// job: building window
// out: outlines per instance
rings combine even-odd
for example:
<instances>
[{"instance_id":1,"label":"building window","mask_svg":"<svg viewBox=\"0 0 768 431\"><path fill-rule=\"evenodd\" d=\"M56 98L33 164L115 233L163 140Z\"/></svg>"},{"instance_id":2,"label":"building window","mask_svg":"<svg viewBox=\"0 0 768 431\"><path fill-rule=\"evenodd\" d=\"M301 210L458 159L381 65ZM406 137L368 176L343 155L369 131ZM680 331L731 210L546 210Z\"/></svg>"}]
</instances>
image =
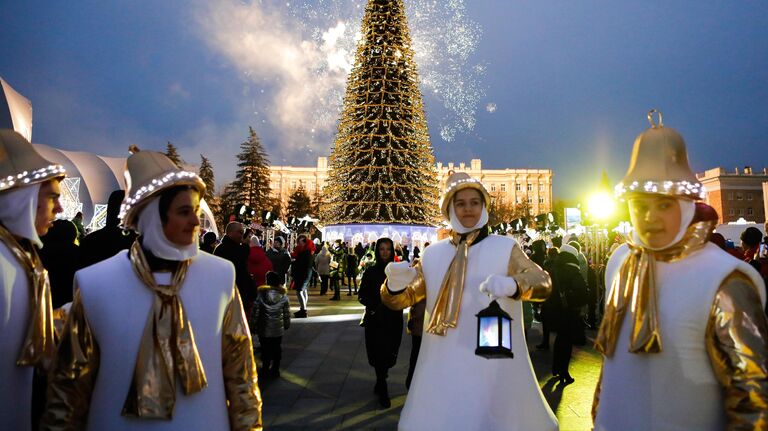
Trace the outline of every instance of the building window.
<instances>
[{"instance_id":1,"label":"building window","mask_svg":"<svg viewBox=\"0 0 768 431\"><path fill-rule=\"evenodd\" d=\"M744 215L744 213L743 208L742 210L741 208L737 210L737 214L740 216Z\"/></svg>"},{"instance_id":2,"label":"building window","mask_svg":"<svg viewBox=\"0 0 768 431\"><path fill-rule=\"evenodd\" d=\"M735 211L732 207L730 210L729 208L729 215L731 216L735 215Z\"/></svg>"},{"instance_id":3,"label":"building window","mask_svg":"<svg viewBox=\"0 0 768 431\"><path fill-rule=\"evenodd\" d=\"M297 187L297 182L294 180L292 180L291 183L291 189L296 189Z\"/></svg>"},{"instance_id":4,"label":"building window","mask_svg":"<svg viewBox=\"0 0 768 431\"><path fill-rule=\"evenodd\" d=\"M739 201L743 200L743 196L742 193L736 193L736 200L740 200Z\"/></svg>"},{"instance_id":5,"label":"building window","mask_svg":"<svg viewBox=\"0 0 768 431\"><path fill-rule=\"evenodd\" d=\"M506 184L504 183L503 182L500 186L500 191L502 192L506 192Z\"/></svg>"},{"instance_id":6,"label":"building window","mask_svg":"<svg viewBox=\"0 0 768 431\"><path fill-rule=\"evenodd\" d=\"M734 197L733 192L729 192L727 196L727 199L730 201L732 201Z\"/></svg>"},{"instance_id":7,"label":"building window","mask_svg":"<svg viewBox=\"0 0 768 431\"><path fill-rule=\"evenodd\" d=\"M496 185L495 183L491 183L490 187L491 191L491 192L495 192L496 190Z\"/></svg>"},{"instance_id":8,"label":"building window","mask_svg":"<svg viewBox=\"0 0 768 431\"><path fill-rule=\"evenodd\" d=\"M543 197L539 197L539 204L544 204L545 198Z\"/></svg>"},{"instance_id":9,"label":"building window","mask_svg":"<svg viewBox=\"0 0 768 431\"><path fill-rule=\"evenodd\" d=\"M753 199L753 194L748 192L746 196L747 200L752 201Z\"/></svg>"},{"instance_id":10,"label":"building window","mask_svg":"<svg viewBox=\"0 0 768 431\"><path fill-rule=\"evenodd\" d=\"M515 203L518 204L522 203L521 202L521 198L520 197L516 197L515 199Z\"/></svg>"},{"instance_id":11,"label":"building window","mask_svg":"<svg viewBox=\"0 0 768 431\"><path fill-rule=\"evenodd\" d=\"M753 210L750 206L748 209L747 207L747 215L753 215Z\"/></svg>"},{"instance_id":12,"label":"building window","mask_svg":"<svg viewBox=\"0 0 768 431\"><path fill-rule=\"evenodd\" d=\"M545 191L545 185L543 184L539 184L539 189L540 193L541 191Z\"/></svg>"},{"instance_id":13,"label":"building window","mask_svg":"<svg viewBox=\"0 0 768 431\"><path fill-rule=\"evenodd\" d=\"M515 186L515 190L519 192L520 190L521 192L521 185L520 183L516 183Z\"/></svg>"},{"instance_id":14,"label":"building window","mask_svg":"<svg viewBox=\"0 0 768 431\"><path fill-rule=\"evenodd\" d=\"M533 190L533 184L529 184L531 183L527 184L527 191L529 191L529 192Z\"/></svg>"},{"instance_id":15,"label":"building window","mask_svg":"<svg viewBox=\"0 0 768 431\"><path fill-rule=\"evenodd\" d=\"M527 203L530 204L534 203L533 202L533 201L532 197L528 197L527 199Z\"/></svg>"}]
</instances>

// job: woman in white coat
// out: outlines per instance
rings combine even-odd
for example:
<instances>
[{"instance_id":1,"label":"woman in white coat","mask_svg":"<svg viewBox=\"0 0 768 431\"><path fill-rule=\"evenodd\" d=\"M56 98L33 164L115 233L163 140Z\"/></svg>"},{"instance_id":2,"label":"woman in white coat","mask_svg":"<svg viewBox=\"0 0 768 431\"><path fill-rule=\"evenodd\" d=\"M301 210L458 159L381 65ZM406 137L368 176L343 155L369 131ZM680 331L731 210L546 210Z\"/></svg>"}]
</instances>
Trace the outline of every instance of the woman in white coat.
<instances>
[{"instance_id":1,"label":"woman in white coat","mask_svg":"<svg viewBox=\"0 0 768 431\"><path fill-rule=\"evenodd\" d=\"M489 235L487 226L490 197L480 182L463 173L454 173L448 179L441 210L453 229L452 237L438 242L425 249L421 261L411 268L407 262L389 264L386 271L388 277L381 289L382 301L391 309L402 309L426 298L426 312L421 350L407 399L400 418L399 429L405 431L428 430L556 430L557 423L540 390L530 362L524 336L521 301L542 301L549 295L551 284L548 275L528 258L513 238ZM489 296L496 299L503 310L513 317L512 349L515 356L511 359L488 359L475 355L477 319L475 314L489 305Z\"/></svg>"}]
</instances>

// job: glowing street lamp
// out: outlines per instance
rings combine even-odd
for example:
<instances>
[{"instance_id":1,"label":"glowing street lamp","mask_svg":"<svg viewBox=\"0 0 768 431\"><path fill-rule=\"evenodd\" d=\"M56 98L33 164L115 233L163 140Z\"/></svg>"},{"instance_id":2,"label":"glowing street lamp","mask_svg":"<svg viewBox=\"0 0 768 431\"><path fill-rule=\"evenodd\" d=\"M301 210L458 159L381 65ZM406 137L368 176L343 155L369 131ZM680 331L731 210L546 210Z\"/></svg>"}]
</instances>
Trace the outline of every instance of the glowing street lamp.
<instances>
[{"instance_id":1,"label":"glowing street lamp","mask_svg":"<svg viewBox=\"0 0 768 431\"><path fill-rule=\"evenodd\" d=\"M597 192L590 196L587 203L587 208L591 217L596 220L605 221L613 215L615 211L615 202L612 196L608 192L602 191L601 192Z\"/></svg>"}]
</instances>

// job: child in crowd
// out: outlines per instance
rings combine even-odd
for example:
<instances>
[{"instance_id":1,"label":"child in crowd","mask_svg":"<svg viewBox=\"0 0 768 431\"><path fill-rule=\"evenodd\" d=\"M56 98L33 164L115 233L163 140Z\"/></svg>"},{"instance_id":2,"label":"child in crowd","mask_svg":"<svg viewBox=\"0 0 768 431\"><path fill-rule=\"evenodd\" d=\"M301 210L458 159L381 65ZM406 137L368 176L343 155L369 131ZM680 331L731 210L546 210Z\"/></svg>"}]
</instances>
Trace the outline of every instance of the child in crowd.
<instances>
[{"instance_id":1,"label":"child in crowd","mask_svg":"<svg viewBox=\"0 0 768 431\"><path fill-rule=\"evenodd\" d=\"M281 278L277 273L271 271L266 273L266 284L258 287L257 298L254 303L251 323L259 339L261 346L262 369L260 373L274 377L280 377L279 367L282 353L281 344L284 331L290 327L290 305L286 289Z\"/></svg>"}]
</instances>

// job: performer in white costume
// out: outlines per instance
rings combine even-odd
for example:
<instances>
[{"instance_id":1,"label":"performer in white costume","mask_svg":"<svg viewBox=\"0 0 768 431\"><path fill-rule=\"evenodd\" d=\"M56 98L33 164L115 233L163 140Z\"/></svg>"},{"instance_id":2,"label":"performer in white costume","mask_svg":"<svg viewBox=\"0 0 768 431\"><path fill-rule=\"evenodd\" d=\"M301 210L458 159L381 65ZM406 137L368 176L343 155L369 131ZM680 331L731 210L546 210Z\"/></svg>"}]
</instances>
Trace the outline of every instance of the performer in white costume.
<instances>
[{"instance_id":1,"label":"performer in white costume","mask_svg":"<svg viewBox=\"0 0 768 431\"><path fill-rule=\"evenodd\" d=\"M76 273L74 300L49 380L48 403L42 424L44 430L261 430L261 402L250 335L234 279L232 263L206 253L198 253L199 201L206 187L196 174L180 170L163 154L135 149L127 163L128 190L121 212L123 227L137 230L141 235L130 249Z\"/></svg>"},{"instance_id":2,"label":"performer in white costume","mask_svg":"<svg viewBox=\"0 0 768 431\"><path fill-rule=\"evenodd\" d=\"M718 218L712 207L697 202L705 193L689 166L684 141L678 133L653 122L650 112L651 127L636 138L628 172L616 189L617 195L628 201L631 219L635 229L634 236L612 254L606 269L606 285L611 286L595 347L605 355L601 379L595 397L595 429L600 431L649 430L768 430L768 324L763 310L765 288L759 274L749 265L734 258L708 241Z\"/></svg>"},{"instance_id":3,"label":"performer in white costume","mask_svg":"<svg viewBox=\"0 0 768 431\"><path fill-rule=\"evenodd\" d=\"M31 409L34 368L44 373L53 358L55 345L49 278L36 251L43 246L39 237L47 232L56 214L63 210L59 203L60 183L65 169L44 159L23 136L10 129L0 129L0 428L12 430L30 430L32 426Z\"/></svg>"},{"instance_id":4,"label":"performer in white costume","mask_svg":"<svg viewBox=\"0 0 768 431\"><path fill-rule=\"evenodd\" d=\"M426 310L424 332L419 358L398 428L405 431L442 430L557 430L557 421L542 395L531 365L524 337L521 301L542 301L549 295L551 284L548 275L528 258L517 243L511 238L488 234L487 224L490 196L480 182L463 173L454 173L449 177L441 206L443 216L450 222L454 232L452 237L438 242L425 249L421 261L411 268L407 262L389 264L386 271L388 277L381 289L382 301L391 309L402 309L426 298ZM477 335L477 320L475 314L489 305L488 295L497 298L499 304L513 319L512 347L514 359L488 359L475 355Z\"/></svg>"}]
</instances>

